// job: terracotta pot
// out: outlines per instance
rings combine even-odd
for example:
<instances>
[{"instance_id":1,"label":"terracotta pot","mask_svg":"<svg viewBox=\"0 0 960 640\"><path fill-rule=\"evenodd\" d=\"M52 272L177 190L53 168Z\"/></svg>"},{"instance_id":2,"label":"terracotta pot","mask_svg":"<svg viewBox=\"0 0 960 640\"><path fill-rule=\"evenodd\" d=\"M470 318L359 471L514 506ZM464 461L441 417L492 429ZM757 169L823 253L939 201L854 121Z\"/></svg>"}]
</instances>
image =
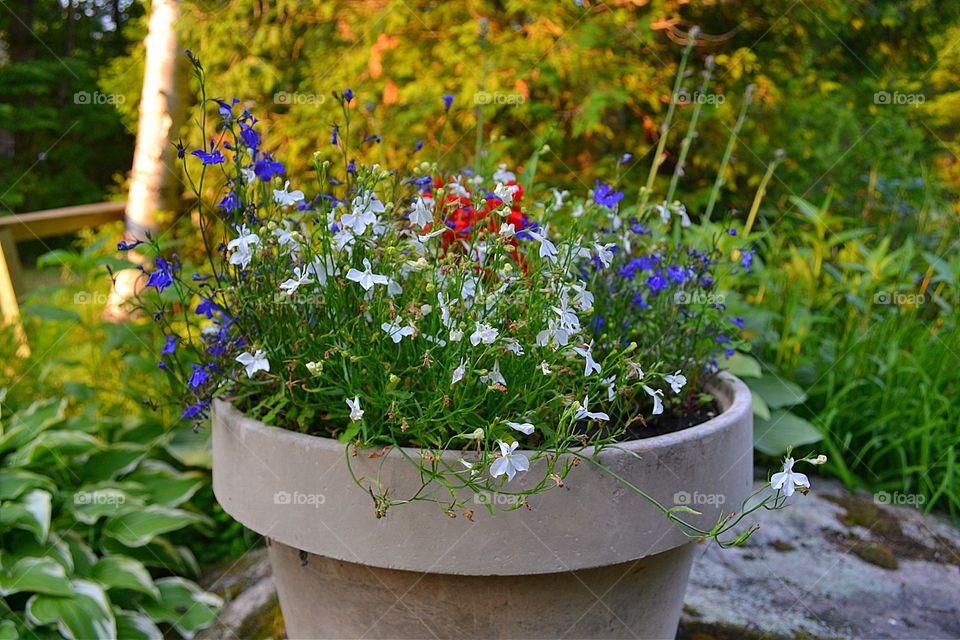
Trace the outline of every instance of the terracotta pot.
<instances>
[{"instance_id":1,"label":"terracotta pot","mask_svg":"<svg viewBox=\"0 0 960 640\"><path fill-rule=\"evenodd\" d=\"M274 428L246 417L225 402L213 404L213 480L215 494L225 510L244 525L267 537L282 610L290 638L484 638L517 637L666 638L675 635L695 544L644 499L592 464L582 463L570 472L565 485L530 498L530 508L490 514L477 497L472 520L447 517L435 502L419 502L391 507L383 519L376 519L371 497L352 480L345 459L348 450L337 441ZM752 406L749 389L735 377L724 375L713 390L724 412L709 421L678 432L627 443L600 452L602 466L635 484L665 505L687 504L704 514L687 518L702 528L710 528L719 513L736 510L752 488ZM375 459L361 452L350 459L355 476L378 478L394 497L410 496L423 484L413 465L397 452ZM542 460L512 482L512 488L535 483ZM420 451L408 448L407 453L418 460ZM453 462L460 452L447 452Z\"/></svg>"}]
</instances>

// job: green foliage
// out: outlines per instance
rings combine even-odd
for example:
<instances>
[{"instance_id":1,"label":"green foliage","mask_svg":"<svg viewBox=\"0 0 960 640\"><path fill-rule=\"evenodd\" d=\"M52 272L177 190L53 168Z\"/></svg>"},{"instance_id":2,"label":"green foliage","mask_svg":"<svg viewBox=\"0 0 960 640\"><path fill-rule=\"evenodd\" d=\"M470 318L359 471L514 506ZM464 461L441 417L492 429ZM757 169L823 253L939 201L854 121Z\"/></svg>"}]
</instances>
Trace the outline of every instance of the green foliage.
<instances>
[{"instance_id":1,"label":"green foliage","mask_svg":"<svg viewBox=\"0 0 960 640\"><path fill-rule=\"evenodd\" d=\"M23 408L4 400L0 425L0 604L11 637L46 636L54 629L68 638L112 638L136 625L140 631L135 637L161 638L156 622L170 624L186 637L212 622L219 605L218 600L182 578L154 579L148 566L167 573L191 573L194 564L188 548L173 549L163 534L207 521L203 515L173 505L182 505L205 480L198 474L184 474L163 459L163 431L156 425L124 423L106 418L106 424L90 424L85 416L67 417L67 400L39 400ZM149 545L172 548L171 559L136 557L135 548ZM158 434L152 438L144 437L151 429Z\"/></svg>"}]
</instances>

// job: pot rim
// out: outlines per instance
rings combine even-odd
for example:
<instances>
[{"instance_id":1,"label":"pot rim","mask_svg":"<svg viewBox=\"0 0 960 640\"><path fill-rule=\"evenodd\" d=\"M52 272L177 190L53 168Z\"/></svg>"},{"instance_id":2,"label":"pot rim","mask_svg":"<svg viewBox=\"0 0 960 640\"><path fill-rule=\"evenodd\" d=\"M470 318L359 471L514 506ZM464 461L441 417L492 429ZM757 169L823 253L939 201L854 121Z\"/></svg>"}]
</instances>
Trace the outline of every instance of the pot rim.
<instances>
[{"instance_id":1,"label":"pot rim","mask_svg":"<svg viewBox=\"0 0 960 640\"><path fill-rule=\"evenodd\" d=\"M726 371L721 371L706 387L723 409L720 413L706 421L672 432L651 437L624 441L602 447L603 456L644 452L672 447L705 437L719 430L728 428L730 420L743 412L746 404L752 409L751 391L744 382ZM343 450L347 445L334 438L297 432L284 428L268 425L257 419L249 417L228 400L218 398L213 400L213 411L231 420L241 419L246 423L245 427L260 431L271 431L275 437L295 442L310 442L312 447L319 445L325 449ZM415 458L426 447L397 447ZM461 456L461 449L447 449L442 452L443 457L455 459ZM530 455L550 450L517 448L519 452ZM594 453L595 446L576 450L587 458Z\"/></svg>"}]
</instances>

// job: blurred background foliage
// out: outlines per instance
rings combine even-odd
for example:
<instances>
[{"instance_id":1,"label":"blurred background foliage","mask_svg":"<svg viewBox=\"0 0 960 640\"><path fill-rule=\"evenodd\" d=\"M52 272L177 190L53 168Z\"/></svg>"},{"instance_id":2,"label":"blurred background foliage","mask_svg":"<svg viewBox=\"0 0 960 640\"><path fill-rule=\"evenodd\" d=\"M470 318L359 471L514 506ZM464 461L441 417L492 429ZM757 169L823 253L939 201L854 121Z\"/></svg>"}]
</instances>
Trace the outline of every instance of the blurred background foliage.
<instances>
[{"instance_id":1,"label":"blurred background foliage","mask_svg":"<svg viewBox=\"0 0 960 640\"><path fill-rule=\"evenodd\" d=\"M658 187L670 180L707 61L716 63L678 195L698 223L748 86L756 88L713 218L718 228L742 229L760 180L780 149L784 152L747 240L758 250L755 270L737 277L729 293L731 307L748 319L744 336L752 342L763 376L796 384L804 395L790 410L819 430L834 463L824 469L854 486L922 494L926 508L960 511L960 474L956 445L960 437L960 366L958 220L960 93L960 4L946 0L747 2L668 0L451 2L274 0L182 0L179 36L204 62L211 95L239 98L261 121L264 138L293 175L306 176L315 150L342 164L329 140L339 115L331 91L352 88L355 135L377 134L383 141L364 144L363 156L402 171L414 162L441 160L447 167L473 167L478 150L519 169L540 148L536 186L555 185L583 192L598 178L616 178L632 203L645 179L659 137L686 33L695 25L701 29L683 84L688 98L679 105ZM23 1L0 12L0 208L19 212L119 197L124 193L137 117L148 6L131 0L72 0L71 5ZM69 396L74 411L93 394L101 412L146 412L140 397L105 370L152 384L156 345L147 331L135 341L98 325L100 298L118 227L84 235L37 273L26 311L35 356L16 367L6 366L0 385L25 398ZM236 553L238 534L224 525L209 559ZM188 148L202 145L192 125L182 132ZM203 511L213 507L206 487L193 497ZM3 360L12 363L13 337L4 333ZM72 353L69 363L48 355L51 350ZM453 109L444 115L444 94L454 95Z\"/></svg>"}]
</instances>

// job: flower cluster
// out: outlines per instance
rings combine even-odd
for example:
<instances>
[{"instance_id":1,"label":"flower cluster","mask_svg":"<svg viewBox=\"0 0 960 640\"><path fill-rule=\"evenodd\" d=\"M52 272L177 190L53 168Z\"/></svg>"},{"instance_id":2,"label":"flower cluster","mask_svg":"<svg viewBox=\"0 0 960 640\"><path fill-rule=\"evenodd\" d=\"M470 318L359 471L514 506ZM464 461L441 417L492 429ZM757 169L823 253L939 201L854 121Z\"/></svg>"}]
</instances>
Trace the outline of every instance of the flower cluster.
<instances>
[{"instance_id":1,"label":"flower cluster","mask_svg":"<svg viewBox=\"0 0 960 640\"><path fill-rule=\"evenodd\" d=\"M561 235L530 211L561 218L566 194L554 193L551 203L530 207L515 174L502 165L486 176L471 172L449 174L427 164L405 175L343 157L343 175L334 178L334 163L315 155L317 193L288 179L283 165L263 149L257 119L234 102L218 101L219 135L204 149L180 155L200 195L211 171L222 191L202 216L207 263L200 269L157 256L146 290L158 292L152 314L165 331L160 364L184 390L183 418L198 420L208 415L213 397L226 397L250 415L271 424L369 447L411 446L434 451L462 449L462 467L447 471L447 484L487 491L528 471L530 460L518 447L550 459L537 491L566 474L555 454L571 448L611 443L623 435L626 425L663 412L663 399L679 395L687 381L679 363L665 362L629 340L609 340L597 333L596 297L591 284L600 272L613 274L618 246L606 242L582 213L592 207L615 208L622 196L609 188L574 205ZM346 123L333 137L346 148ZM347 92L338 96L349 119Z\"/></svg>"}]
</instances>

